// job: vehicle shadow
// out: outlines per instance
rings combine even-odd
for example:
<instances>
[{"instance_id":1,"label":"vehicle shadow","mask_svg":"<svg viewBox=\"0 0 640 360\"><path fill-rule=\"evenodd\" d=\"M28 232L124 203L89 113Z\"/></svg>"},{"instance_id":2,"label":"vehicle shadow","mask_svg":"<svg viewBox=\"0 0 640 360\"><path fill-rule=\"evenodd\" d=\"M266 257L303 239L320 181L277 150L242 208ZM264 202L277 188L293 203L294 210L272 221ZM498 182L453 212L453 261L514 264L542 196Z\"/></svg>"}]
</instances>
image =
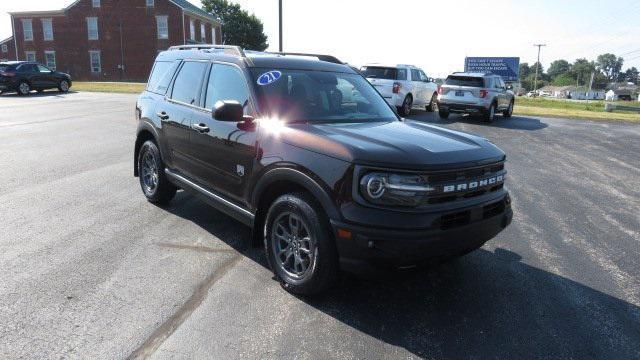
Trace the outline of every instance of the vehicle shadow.
<instances>
[{"instance_id":1,"label":"vehicle shadow","mask_svg":"<svg viewBox=\"0 0 640 360\"><path fill-rule=\"evenodd\" d=\"M43 97L63 97L72 94L77 93L76 91L70 90L66 93L58 92L60 91L52 89L50 90L46 90L39 93L33 90L29 95L23 96L18 95L16 92L4 93L0 94L0 97L26 98Z\"/></svg>"},{"instance_id":2,"label":"vehicle shadow","mask_svg":"<svg viewBox=\"0 0 640 360\"><path fill-rule=\"evenodd\" d=\"M443 358L638 358L640 354L640 307L569 279L525 263L519 255L509 250L499 248L492 252L481 249L449 263L411 270L399 270L376 277L364 277L345 274L338 285L323 296L299 299L348 326L392 346L403 348L418 357ZM267 267L262 249L249 247L250 230L246 227L181 191L166 210L198 225L260 265Z\"/></svg>"},{"instance_id":3,"label":"vehicle shadow","mask_svg":"<svg viewBox=\"0 0 640 360\"><path fill-rule=\"evenodd\" d=\"M498 115L493 122L489 123L484 122L481 118L475 116L452 114L446 119L441 119L436 113L418 112L407 118L409 119L437 125L444 125L458 123L463 123L480 126L518 130L534 131L543 129L548 127L548 125L538 119L524 116L513 116L510 118L505 118Z\"/></svg>"}]
</instances>

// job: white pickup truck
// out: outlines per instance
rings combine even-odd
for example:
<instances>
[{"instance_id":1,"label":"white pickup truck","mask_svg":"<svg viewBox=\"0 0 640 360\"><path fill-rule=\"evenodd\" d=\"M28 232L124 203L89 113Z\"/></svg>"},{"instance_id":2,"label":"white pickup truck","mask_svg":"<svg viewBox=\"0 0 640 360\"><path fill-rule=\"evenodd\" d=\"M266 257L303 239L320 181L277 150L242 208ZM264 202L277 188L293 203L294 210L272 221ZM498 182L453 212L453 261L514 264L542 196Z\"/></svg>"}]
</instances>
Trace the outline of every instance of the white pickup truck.
<instances>
[{"instance_id":1,"label":"white pickup truck","mask_svg":"<svg viewBox=\"0 0 640 360\"><path fill-rule=\"evenodd\" d=\"M437 94L438 86L432 78L427 77L423 70L415 66L402 64L394 65L369 64L362 67L361 72L367 79L378 91L389 104L396 107L401 116L407 116L411 113L411 109L415 107L425 107L426 111L430 112L435 110L437 106Z\"/></svg>"}]
</instances>

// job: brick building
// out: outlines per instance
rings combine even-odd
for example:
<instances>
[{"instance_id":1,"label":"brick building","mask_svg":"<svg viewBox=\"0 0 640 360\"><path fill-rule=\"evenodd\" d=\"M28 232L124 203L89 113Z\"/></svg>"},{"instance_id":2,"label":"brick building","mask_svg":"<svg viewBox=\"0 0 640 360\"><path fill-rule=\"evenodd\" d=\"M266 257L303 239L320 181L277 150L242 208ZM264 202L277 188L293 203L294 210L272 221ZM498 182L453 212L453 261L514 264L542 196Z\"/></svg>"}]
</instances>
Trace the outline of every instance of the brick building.
<instances>
[{"instance_id":1,"label":"brick building","mask_svg":"<svg viewBox=\"0 0 640 360\"><path fill-rule=\"evenodd\" d=\"M0 62L5 61L16 60L15 43L13 37L10 37L0 41Z\"/></svg>"},{"instance_id":2,"label":"brick building","mask_svg":"<svg viewBox=\"0 0 640 360\"><path fill-rule=\"evenodd\" d=\"M48 11L10 12L13 29L13 46L9 46L13 52L12 59L37 61L57 70L69 73L76 80L111 81L125 80L146 81L156 54L172 45L195 43L221 43L220 20L185 0L77 0L62 10Z\"/></svg>"}]
</instances>

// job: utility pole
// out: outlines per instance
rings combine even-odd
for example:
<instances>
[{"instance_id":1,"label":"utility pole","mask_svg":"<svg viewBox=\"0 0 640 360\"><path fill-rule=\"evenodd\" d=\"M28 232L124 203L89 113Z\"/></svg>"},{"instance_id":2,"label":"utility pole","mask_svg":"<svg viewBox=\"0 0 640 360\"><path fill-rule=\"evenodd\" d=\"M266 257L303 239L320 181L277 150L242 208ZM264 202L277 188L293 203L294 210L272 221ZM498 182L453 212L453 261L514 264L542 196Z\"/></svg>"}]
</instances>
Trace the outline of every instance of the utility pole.
<instances>
[{"instance_id":1,"label":"utility pole","mask_svg":"<svg viewBox=\"0 0 640 360\"><path fill-rule=\"evenodd\" d=\"M283 52L283 42L282 23L282 0L279 0L279 52Z\"/></svg>"},{"instance_id":2,"label":"utility pole","mask_svg":"<svg viewBox=\"0 0 640 360\"><path fill-rule=\"evenodd\" d=\"M536 71L534 79L534 95L537 89L537 84L538 74L540 62L540 57L541 47L543 47L547 45L545 44L535 44L532 46L538 47L538 54L536 66Z\"/></svg>"}]
</instances>

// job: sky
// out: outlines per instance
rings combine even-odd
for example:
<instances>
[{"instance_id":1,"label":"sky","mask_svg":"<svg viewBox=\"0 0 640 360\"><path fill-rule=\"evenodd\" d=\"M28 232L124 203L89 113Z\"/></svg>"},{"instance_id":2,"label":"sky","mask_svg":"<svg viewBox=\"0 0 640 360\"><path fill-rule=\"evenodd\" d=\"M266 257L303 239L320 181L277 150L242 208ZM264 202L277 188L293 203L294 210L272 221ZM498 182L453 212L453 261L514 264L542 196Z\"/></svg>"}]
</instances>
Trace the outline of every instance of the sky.
<instances>
[{"instance_id":1,"label":"sky","mask_svg":"<svg viewBox=\"0 0 640 360\"><path fill-rule=\"evenodd\" d=\"M535 63L537 55L536 43L548 44L542 49L541 62L546 69L552 60L563 59L571 61L583 57L593 61L599 54L610 52L625 58L623 70L631 66L640 67L640 0L621 0L613 2L598 0L494 0L490 1L450 0L441 1L423 0L283 0L283 17L284 51L296 52L325 53L336 56L343 61L359 66L368 63L412 64L423 68L430 77L443 77L452 72L463 70L465 56L507 56L520 57L521 62ZM246 10L254 14L263 21L271 50L278 50L278 0L234 0ZM0 0L0 38L11 36L11 23L7 11L59 9L70 4L73 0ZM200 0L188 0L199 6Z\"/></svg>"}]
</instances>

